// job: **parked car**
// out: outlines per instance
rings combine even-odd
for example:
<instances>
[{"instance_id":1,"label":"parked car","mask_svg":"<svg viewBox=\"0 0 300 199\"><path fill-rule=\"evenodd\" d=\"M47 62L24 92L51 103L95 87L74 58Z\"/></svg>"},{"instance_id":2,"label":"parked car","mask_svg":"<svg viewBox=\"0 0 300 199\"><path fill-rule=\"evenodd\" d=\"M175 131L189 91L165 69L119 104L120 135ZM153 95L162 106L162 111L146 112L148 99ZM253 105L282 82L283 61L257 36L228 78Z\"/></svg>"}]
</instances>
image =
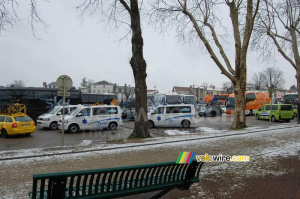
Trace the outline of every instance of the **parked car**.
<instances>
[{"instance_id":1,"label":"parked car","mask_svg":"<svg viewBox=\"0 0 300 199\"><path fill-rule=\"evenodd\" d=\"M85 106L79 107L75 110L69 115L66 116L65 119L64 129L69 131L71 133L75 133L80 130L95 130L107 128L111 130L116 130L119 125L122 125L121 110L119 106L111 105L101 105L99 106ZM62 130L62 120L59 120L58 124L58 128Z\"/></svg>"},{"instance_id":2,"label":"parked car","mask_svg":"<svg viewBox=\"0 0 300 199\"><path fill-rule=\"evenodd\" d=\"M207 117L212 117L221 116L222 114L222 109L218 106L214 107L208 107L204 110L206 111L200 112L198 114L201 118L202 116Z\"/></svg>"},{"instance_id":3,"label":"parked car","mask_svg":"<svg viewBox=\"0 0 300 199\"><path fill-rule=\"evenodd\" d=\"M0 123L1 135L4 139L5 138L12 135L29 135L35 131L35 123L32 118L31 118L24 113L16 113L14 114L0 114Z\"/></svg>"},{"instance_id":4,"label":"parked car","mask_svg":"<svg viewBox=\"0 0 300 199\"><path fill-rule=\"evenodd\" d=\"M204 116L207 110L207 107L201 106L199 110L198 114L200 117Z\"/></svg>"},{"instance_id":5,"label":"parked car","mask_svg":"<svg viewBox=\"0 0 300 199\"><path fill-rule=\"evenodd\" d=\"M37 126L39 126L45 128L50 128L48 129L54 130L58 129L58 128L57 124L59 119L61 119L61 116L63 112L63 106L55 106L46 113L42 115L40 115L37 119ZM84 105L67 105L69 106L65 106L65 114L68 115L78 107L82 106Z\"/></svg>"},{"instance_id":6,"label":"parked car","mask_svg":"<svg viewBox=\"0 0 300 199\"><path fill-rule=\"evenodd\" d=\"M131 109L124 109L122 112L122 120L125 121L135 121L135 109L133 108L129 108Z\"/></svg>"},{"instance_id":7,"label":"parked car","mask_svg":"<svg viewBox=\"0 0 300 199\"><path fill-rule=\"evenodd\" d=\"M204 103L200 103L202 104L197 104L196 106L196 110L199 111L200 111L201 107L206 107L208 105Z\"/></svg>"},{"instance_id":8,"label":"parked car","mask_svg":"<svg viewBox=\"0 0 300 199\"><path fill-rule=\"evenodd\" d=\"M260 109L256 111L255 116L257 120L261 119L265 119L270 120L273 122L280 120L282 120L288 122L292 119L294 119L294 113L293 106L290 104L276 104L270 105L272 104L265 104L267 105L263 105Z\"/></svg>"},{"instance_id":9,"label":"parked car","mask_svg":"<svg viewBox=\"0 0 300 199\"><path fill-rule=\"evenodd\" d=\"M185 128L189 128L191 124L192 125L196 124L198 122L194 119L196 118L195 107L194 105L184 104L177 105L173 104L175 105L161 105L159 106L148 114L149 127L152 128L158 126L165 126L169 127L174 126L181 126Z\"/></svg>"}]
</instances>

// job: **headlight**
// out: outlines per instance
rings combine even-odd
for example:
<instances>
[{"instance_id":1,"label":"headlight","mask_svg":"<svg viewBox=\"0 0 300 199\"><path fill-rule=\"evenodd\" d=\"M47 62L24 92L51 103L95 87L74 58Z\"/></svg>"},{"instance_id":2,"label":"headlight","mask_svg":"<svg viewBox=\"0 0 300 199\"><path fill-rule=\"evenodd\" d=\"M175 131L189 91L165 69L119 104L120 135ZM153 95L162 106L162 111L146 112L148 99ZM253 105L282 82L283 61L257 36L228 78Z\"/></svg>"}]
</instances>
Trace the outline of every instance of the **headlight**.
<instances>
[{"instance_id":1,"label":"headlight","mask_svg":"<svg viewBox=\"0 0 300 199\"><path fill-rule=\"evenodd\" d=\"M64 123L68 123L68 120L65 120Z\"/></svg>"},{"instance_id":2,"label":"headlight","mask_svg":"<svg viewBox=\"0 0 300 199\"><path fill-rule=\"evenodd\" d=\"M49 121L51 119L49 118L45 118L44 121Z\"/></svg>"}]
</instances>

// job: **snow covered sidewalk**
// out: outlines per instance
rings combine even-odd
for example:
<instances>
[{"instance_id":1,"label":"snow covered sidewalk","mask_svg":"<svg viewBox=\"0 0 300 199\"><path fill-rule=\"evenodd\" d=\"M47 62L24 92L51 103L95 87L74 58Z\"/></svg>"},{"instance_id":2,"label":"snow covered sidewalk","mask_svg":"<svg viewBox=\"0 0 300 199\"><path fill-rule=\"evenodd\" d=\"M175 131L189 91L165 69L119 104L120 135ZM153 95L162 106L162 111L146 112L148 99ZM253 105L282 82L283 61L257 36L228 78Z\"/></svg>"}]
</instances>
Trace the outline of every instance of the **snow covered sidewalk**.
<instances>
[{"instance_id":1,"label":"snow covered sidewalk","mask_svg":"<svg viewBox=\"0 0 300 199\"><path fill-rule=\"evenodd\" d=\"M220 154L227 155L250 155L250 162L245 163L237 162L205 163L201 175L201 182L191 187L190 191L181 192L174 190L164 197L169 198L185 197L196 198L202 197L209 198L243 198L243 196L249 196L253 193L257 194L258 198L267 198L275 195L270 195L272 191L277 194L276 197L281 198L285 197L292 198L299 197L300 171L299 165L300 165L299 153L300 149L300 127L288 128L282 125L282 128L256 129L248 129L241 131L230 131L226 132L203 130L204 135L185 135L174 137L153 138L146 140L142 143L110 144L94 145L88 141L76 147L62 148L37 149L14 151L8 151L0 153L0 158L19 157L23 156L59 153L66 153L62 155L40 157L12 160L4 160L0 161L0 171L1 181L0 198L27 198L28 194L32 187L32 175L38 173L44 173L113 167L151 163L155 162L176 161L180 152L185 151L192 151L199 155L205 154L216 155ZM264 181L264 188L259 191L253 189L250 187L258 187ZM282 179L287 179L287 182L281 183ZM67 153L71 151L75 152L72 155ZM77 153L77 152L87 151L84 153Z\"/></svg>"}]
</instances>

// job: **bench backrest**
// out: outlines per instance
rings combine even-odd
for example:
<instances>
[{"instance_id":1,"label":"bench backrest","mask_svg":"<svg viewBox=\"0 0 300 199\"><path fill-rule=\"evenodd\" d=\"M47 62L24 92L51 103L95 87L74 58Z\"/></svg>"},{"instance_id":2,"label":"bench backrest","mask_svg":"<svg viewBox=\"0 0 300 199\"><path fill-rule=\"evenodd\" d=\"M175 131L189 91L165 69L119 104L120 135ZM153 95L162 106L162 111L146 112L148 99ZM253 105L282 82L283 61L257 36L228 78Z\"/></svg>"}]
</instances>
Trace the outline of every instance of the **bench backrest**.
<instances>
[{"instance_id":1,"label":"bench backrest","mask_svg":"<svg viewBox=\"0 0 300 199\"><path fill-rule=\"evenodd\" d=\"M33 189L31 194L32 198L51 198L55 199L66 198L74 198L84 196L92 196L88 198L96 197L107 198L123 196L145 192L149 191L160 190L167 188L173 188L188 189L193 182L198 182L200 170L204 162L198 162L195 160L190 164L176 164L176 162L171 162L151 164L144 165L123 167L92 170L79 171L55 173L43 174L37 174L33 176Z\"/></svg>"}]
</instances>

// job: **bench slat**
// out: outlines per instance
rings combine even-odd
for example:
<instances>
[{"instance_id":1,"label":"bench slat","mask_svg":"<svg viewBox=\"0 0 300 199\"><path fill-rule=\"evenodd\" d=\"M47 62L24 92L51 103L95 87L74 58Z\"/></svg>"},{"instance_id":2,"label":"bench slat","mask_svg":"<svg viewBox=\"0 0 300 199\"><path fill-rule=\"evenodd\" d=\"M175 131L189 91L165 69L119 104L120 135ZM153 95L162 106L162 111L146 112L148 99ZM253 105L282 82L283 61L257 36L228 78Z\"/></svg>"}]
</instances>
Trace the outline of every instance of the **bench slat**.
<instances>
[{"instance_id":1,"label":"bench slat","mask_svg":"<svg viewBox=\"0 0 300 199\"><path fill-rule=\"evenodd\" d=\"M30 196L35 199L38 198L50 198L54 199L52 193L60 198L87 198L107 198L125 196L146 192L165 189L167 192L173 188L188 189L192 183L199 182L199 176L203 163L194 161L190 164L177 164L173 162L125 167L106 169L90 170L90 174L86 171L66 172L64 176L61 172L59 175L44 174L34 175L33 182L33 190Z\"/></svg>"}]
</instances>

